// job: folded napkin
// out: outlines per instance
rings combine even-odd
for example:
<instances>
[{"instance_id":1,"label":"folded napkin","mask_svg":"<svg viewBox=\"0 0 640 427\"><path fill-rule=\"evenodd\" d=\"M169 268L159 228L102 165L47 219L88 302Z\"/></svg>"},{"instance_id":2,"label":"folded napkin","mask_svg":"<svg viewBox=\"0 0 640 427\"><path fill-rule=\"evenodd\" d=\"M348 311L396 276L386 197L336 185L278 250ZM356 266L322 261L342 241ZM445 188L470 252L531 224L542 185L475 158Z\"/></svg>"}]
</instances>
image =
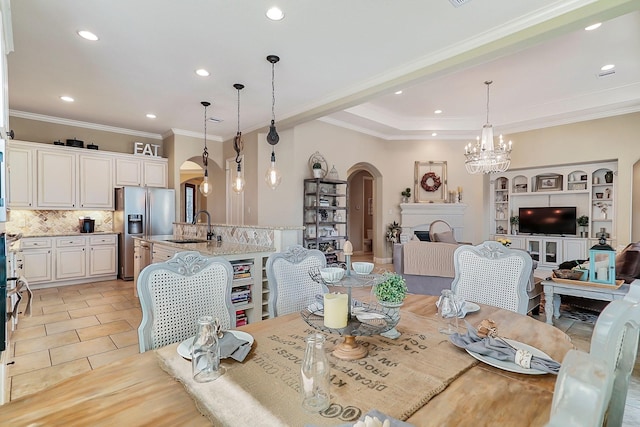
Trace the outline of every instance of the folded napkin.
<instances>
[{"instance_id":1,"label":"folded napkin","mask_svg":"<svg viewBox=\"0 0 640 427\"><path fill-rule=\"evenodd\" d=\"M466 316L467 312L466 302L463 297L453 294L455 299L456 307L458 307L458 316L459 318L463 318ZM439 307L441 300L443 296L441 294L436 303L436 306ZM449 313L444 311L443 315L448 315Z\"/></svg>"},{"instance_id":2,"label":"folded napkin","mask_svg":"<svg viewBox=\"0 0 640 427\"><path fill-rule=\"evenodd\" d=\"M528 351L521 349L516 350L501 339L488 336L484 338L479 337L475 328L467 322L467 334L462 335L457 333L450 336L450 341L455 345L461 348L464 348L472 352L499 360L513 362L526 368L535 369L545 372L554 374L558 374L561 364L553 360L541 357L531 355Z\"/></svg>"},{"instance_id":3,"label":"folded napkin","mask_svg":"<svg viewBox=\"0 0 640 427\"><path fill-rule=\"evenodd\" d=\"M245 358L251 350L251 344L247 341L239 339L230 332L224 332L223 338L219 339L220 347L220 354L221 358L226 358L230 357L236 361L243 362Z\"/></svg>"}]
</instances>

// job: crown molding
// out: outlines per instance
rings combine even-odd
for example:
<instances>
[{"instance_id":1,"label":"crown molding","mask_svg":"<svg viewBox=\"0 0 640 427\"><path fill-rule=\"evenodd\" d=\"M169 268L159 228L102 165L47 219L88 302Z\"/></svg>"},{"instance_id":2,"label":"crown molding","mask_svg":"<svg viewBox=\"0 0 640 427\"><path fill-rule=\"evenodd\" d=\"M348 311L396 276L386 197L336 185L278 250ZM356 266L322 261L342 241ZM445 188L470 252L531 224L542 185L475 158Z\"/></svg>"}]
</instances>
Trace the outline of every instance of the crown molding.
<instances>
[{"instance_id":1,"label":"crown molding","mask_svg":"<svg viewBox=\"0 0 640 427\"><path fill-rule=\"evenodd\" d=\"M200 139L204 139L204 133L185 130L174 128L172 128L166 132L162 134L163 139L167 137L175 135L178 136L184 136L196 138ZM211 141L220 142L224 142L223 138L217 135L207 135L207 139Z\"/></svg>"}]
</instances>

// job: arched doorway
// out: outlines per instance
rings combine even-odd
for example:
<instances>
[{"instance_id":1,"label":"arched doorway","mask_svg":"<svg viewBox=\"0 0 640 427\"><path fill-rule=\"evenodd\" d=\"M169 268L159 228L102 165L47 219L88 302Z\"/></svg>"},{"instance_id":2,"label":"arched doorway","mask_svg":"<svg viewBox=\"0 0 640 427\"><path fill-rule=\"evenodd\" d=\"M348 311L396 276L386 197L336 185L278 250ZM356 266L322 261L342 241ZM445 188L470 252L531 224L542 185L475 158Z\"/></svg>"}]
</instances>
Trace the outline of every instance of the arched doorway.
<instances>
[{"instance_id":1,"label":"arched doorway","mask_svg":"<svg viewBox=\"0 0 640 427\"><path fill-rule=\"evenodd\" d=\"M199 191L199 186L203 179L203 175L204 171L201 165L197 162L199 158L194 157L183 162L180 167L180 213L178 217L178 222L192 222L195 214L199 210L206 209L207 202L205 197Z\"/></svg>"}]
</instances>

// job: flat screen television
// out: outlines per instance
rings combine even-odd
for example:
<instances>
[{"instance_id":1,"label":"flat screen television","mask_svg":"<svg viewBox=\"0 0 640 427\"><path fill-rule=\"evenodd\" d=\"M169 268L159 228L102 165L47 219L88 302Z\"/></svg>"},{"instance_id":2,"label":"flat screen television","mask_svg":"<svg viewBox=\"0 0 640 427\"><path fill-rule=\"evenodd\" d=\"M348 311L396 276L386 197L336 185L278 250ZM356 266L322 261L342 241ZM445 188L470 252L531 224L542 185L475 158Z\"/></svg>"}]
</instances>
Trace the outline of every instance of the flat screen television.
<instances>
[{"instance_id":1,"label":"flat screen television","mask_svg":"<svg viewBox=\"0 0 640 427\"><path fill-rule=\"evenodd\" d=\"M519 210L519 232L522 233L552 235L576 235L576 207L521 207Z\"/></svg>"}]
</instances>

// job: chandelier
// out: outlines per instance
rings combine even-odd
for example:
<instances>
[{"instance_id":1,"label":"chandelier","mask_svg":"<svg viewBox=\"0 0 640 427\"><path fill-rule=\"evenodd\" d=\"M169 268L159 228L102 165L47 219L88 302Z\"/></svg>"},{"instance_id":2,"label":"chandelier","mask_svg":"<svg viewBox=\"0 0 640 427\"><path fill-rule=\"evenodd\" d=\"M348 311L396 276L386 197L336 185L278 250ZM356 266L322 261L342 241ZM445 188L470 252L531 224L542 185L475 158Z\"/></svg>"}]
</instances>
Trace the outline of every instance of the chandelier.
<instances>
[{"instance_id":1,"label":"chandelier","mask_svg":"<svg viewBox=\"0 0 640 427\"><path fill-rule=\"evenodd\" d=\"M496 148L494 143L493 128L489 121L489 88L493 81L485 81L487 88L487 119L486 123L483 127L481 137L478 137L475 144L469 143L465 148L465 165L468 173L472 174L483 173L505 172L510 167L510 155L512 148L512 142L505 143L501 134Z\"/></svg>"}]
</instances>

